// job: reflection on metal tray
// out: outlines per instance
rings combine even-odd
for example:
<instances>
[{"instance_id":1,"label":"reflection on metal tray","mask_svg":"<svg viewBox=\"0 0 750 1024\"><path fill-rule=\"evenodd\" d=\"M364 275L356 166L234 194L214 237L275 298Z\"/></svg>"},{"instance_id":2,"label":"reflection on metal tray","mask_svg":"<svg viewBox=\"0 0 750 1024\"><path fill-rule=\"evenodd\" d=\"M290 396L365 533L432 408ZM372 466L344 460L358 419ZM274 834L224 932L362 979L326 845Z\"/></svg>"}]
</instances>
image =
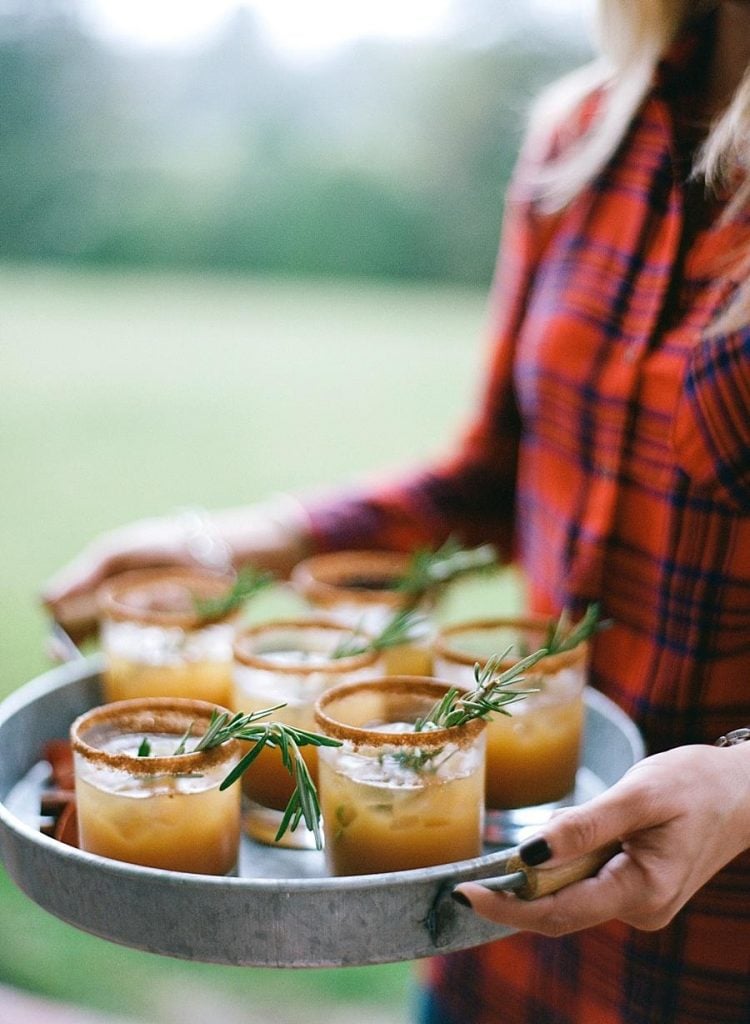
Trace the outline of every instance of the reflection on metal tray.
<instances>
[{"instance_id":1,"label":"reflection on metal tray","mask_svg":"<svg viewBox=\"0 0 750 1024\"><path fill-rule=\"evenodd\" d=\"M120 863L67 846L39 831L39 796L49 770L38 758L46 741L66 736L72 719L101 701L98 657L57 668L26 685L0 705L0 855L11 878L37 905L75 926L114 942L165 955L211 963L287 967L349 966L415 959L474 946L509 935L509 930L477 917L444 897L458 881L490 876L501 871L507 852L488 852L480 858L424 869L374 875L334 878L326 874L322 853L265 847L244 839L237 877L223 878L177 873ZM600 693L588 689L584 756L575 793L579 803L616 782L643 754L642 740L632 721Z\"/></svg>"}]
</instances>

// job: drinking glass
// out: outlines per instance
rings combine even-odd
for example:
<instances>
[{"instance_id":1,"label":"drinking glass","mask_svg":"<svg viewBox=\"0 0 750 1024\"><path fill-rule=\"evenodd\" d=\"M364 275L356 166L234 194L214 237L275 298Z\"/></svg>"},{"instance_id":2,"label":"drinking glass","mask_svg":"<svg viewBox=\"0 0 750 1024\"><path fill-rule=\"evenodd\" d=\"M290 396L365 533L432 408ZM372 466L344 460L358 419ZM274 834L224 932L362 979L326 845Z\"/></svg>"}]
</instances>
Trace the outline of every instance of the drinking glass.
<instances>
[{"instance_id":1,"label":"drinking glass","mask_svg":"<svg viewBox=\"0 0 750 1024\"><path fill-rule=\"evenodd\" d=\"M479 718L461 726L416 732L415 722L430 711L450 687L431 678L398 676L338 686L321 695L316 705L316 721L320 731L342 742L340 747L321 747L319 757L319 783L327 865L333 875L356 875L418 868L477 857L483 850L485 722Z\"/></svg>"},{"instance_id":2,"label":"drinking glass","mask_svg":"<svg viewBox=\"0 0 750 1024\"><path fill-rule=\"evenodd\" d=\"M225 615L204 614L200 610L200 602L215 600L227 594L233 582L231 577L197 569L157 569L131 571L118 575L100 589L97 596L100 621L100 638L105 661L103 684L105 701L115 701L151 696L180 697L204 700L225 706L231 697L232 643L235 631L236 610Z\"/></svg>"},{"instance_id":3,"label":"drinking glass","mask_svg":"<svg viewBox=\"0 0 750 1024\"><path fill-rule=\"evenodd\" d=\"M314 703L325 690L338 683L372 677L383 672L379 653L371 651L351 656L336 657L337 648L352 637L352 630L326 620L310 619L287 619L263 623L238 632L234 645L233 690L232 704L235 709L246 713L279 705L285 705L263 720L280 722L299 729L315 731ZM282 760L280 750L266 747L243 775L243 789L246 797L245 830L256 841L298 848L314 848L314 837L306 828L288 832L276 843L275 837L285 809L294 789L294 783ZM304 746L301 752L315 783L318 770L318 747Z\"/></svg>"},{"instance_id":4,"label":"drinking glass","mask_svg":"<svg viewBox=\"0 0 750 1024\"><path fill-rule=\"evenodd\" d=\"M242 756L243 746L237 739L200 752L174 753L189 727L195 740L187 742L188 752L210 723L212 712L226 710L202 701L171 698L148 698L101 705L77 718L71 727L80 849L113 859L155 868L222 876L233 872L237 863L240 834L240 786L235 784L222 791L219 786ZM151 750L148 755L143 751L146 743Z\"/></svg>"},{"instance_id":5,"label":"drinking glass","mask_svg":"<svg viewBox=\"0 0 750 1024\"><path fill-rule=\"evenodd\" d=\"M292 586L317 612L354 629L360 628L373 635L378 635L397 612L409 606L410 595L398 590L399 582L410 568L410 555L389 551L339 551L316 555L302 561L293 569L290 579ZM407 643L384 651L385 674L400 674L429 675L431 670L431 640L435 630L431 621L436 595L432 592L423 596L414 607L422 617L414 625Z\"/></svg>"},{"instance_id":6,"label":"drinking glass","mask_svg":"<svg viewBox=\"0 0 750 1024\"><path fill-rule=\"evenodd\" d=\"M536 691L508 707L509 715L493 714L488 722L486 766L487 842L515 845L546 822L554 809L573 803L581 753L585 711L583 693L587 678L588 644L584 641L573 649L545 657L524 675L517 688ZM501 654L513 645L499 668L507 668L522 657L544 645L549 624L545 618L495 619L470 621L443 628L436 637L434 649L434 676L465 689L474 689L474 664L483 667L492 655Z\"/></svg>"}]
</instances>

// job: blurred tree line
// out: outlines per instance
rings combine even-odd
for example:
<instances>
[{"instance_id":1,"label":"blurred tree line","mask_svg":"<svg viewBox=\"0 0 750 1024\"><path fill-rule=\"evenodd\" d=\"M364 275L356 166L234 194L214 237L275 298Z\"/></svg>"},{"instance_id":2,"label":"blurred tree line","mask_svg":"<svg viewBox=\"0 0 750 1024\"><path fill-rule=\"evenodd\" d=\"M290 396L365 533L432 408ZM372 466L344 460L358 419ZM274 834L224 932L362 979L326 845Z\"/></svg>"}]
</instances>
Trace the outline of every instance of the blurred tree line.
<instances>
[{"instance_id":1,"label":"blurred tree line","mask_svg":"<svg viewBox=\"0 0 750 1024\"><path fill-rule=\"evenodd\" d=\"M587 40L527 12L528 5L510 0L507 19L501 1L463 0L462 8L474 13L454 37L431 42L359 42L314 61L296 62L270 47L249 10L239 8L218 33L198 49L157 51L113 46L90 34L71 0L6 0L0 8L0 253L5 261L43 260L69 263L440 279L485 285L490 276L497 240L503 192L518 146L527 107L541 86L588 56ZM502 33L483 32L482 23L492 5Z\"/></svg>"}]
</instances>

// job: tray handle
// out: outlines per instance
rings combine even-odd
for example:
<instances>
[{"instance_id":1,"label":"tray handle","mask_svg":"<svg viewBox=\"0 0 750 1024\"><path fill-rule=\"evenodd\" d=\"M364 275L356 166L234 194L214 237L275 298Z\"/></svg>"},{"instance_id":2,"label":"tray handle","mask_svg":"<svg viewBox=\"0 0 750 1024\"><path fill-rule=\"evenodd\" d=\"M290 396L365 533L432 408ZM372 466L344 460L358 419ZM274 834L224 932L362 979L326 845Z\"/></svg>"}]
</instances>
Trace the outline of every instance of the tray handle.
<instances>
[{"instance_id":1,"label":"tray handle","mask_svg":"<svg viewBox=\"0 0 750 1024\"><path fill-rule=\"evenodd\" d=\"M597 849L580 857L551 868L536 868L525 865L517 854L511 855L506 861L504 874L490 878L476 878L476 882L492 890L511 890L522 899L531 900L553 893L579 880L596 875L601 868L617 853L622 849L618 842Z\"/></svg>"},{"instance_id":2,"label":"tray handle","mask_svg":"<svg viewBox=\"0 0 750 1024\"><path fill-rule=\"evenodd\" d=\"M534 868L523 864L517 852L511 852L495 864L502 865L503 874L490 877L470 877L473 881L495 891L511 891L521 898L528 900L540 898L584 878L594 876L621 848L618 843L608 845L554 868ZM436 949L448 942L455 926L456 915L462 911L449 896L458 879L452 879L440 885L422 922L426 928Z\"/></svg>"}]
</instances>

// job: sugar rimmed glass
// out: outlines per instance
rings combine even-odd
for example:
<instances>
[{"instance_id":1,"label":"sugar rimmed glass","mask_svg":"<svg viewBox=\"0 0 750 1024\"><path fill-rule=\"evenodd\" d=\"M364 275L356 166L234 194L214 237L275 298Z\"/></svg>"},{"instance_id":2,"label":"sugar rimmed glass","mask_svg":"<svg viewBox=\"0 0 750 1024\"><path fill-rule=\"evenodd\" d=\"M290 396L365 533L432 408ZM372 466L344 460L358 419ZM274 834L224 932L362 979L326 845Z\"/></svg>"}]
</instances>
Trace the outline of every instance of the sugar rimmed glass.
<instances>
[{"instance_id":1,"label":"sugar rimmed glass","mask_svg":"<svg viewBox=\"0 0 750 1024\"><path fill-rule=\"evenodd\" d=\"M238 859L240 831L240 785L219 789L222 782L239 761L245 746L236 739L203 751L174 754L189 727L196 743L211 721L212 712L226 710L206 702L173 698L148 698L100 705L76 719L71 727L80 849L116 860L169 870L216 875L232 874ZM144 740L151 752L144 755Z\"/></svg>"},{"instance_id":2,"label":"sugar rimmed glass","mask_svg":"<svg viewBox=\"0 0 750 1024\"><path fill-rule=\"evenodd\" d=\"M328 868L333 875L353 875L411 869L477 857L483 851L485 723L479 718L460 726L415 732L414 722L429 713L450 687L429 677L390 676L377 680L339 686L324 693L317 703L315 718L319 731L342 742L341 747L321 748L319 756L319 788Z\"/></svg>"},{"instance_id":3,"label":"sugar rimmed glass","mask_svg":"<svg viewBox=\"0 0 750 1024\"><path fill-rule=\"evenodd\" d=\"M314 703L324 691L339 683L370 678L382 673L381 654L371 651L347 657L335 657L336 649L352 636L351 630L323 619L289 619L263 623L240 630L234 643L233 688L232 706L245 713L285 704L263 721L278 721L298 729L315 731ZM295 783L283 764L279 750L265 748L243 775L243 788L246 799L244 819L246 832L256 841L295 848L313 848L314 838L309 831L300 829L285 833L277 843L275 836ZM318 747L306 746L300 750L315 783L318 773Z\"/></svg>"},{"instance_id":4,"label":"sugar rimmed glass","mask_svg":"<svg viewBox=\"0 0 750 1024\"><path fill-rule=\"evenodd\" d=\"M199 610L201 601L215 600L227 594L233 583L232 577L204 570L184 568L162 569L132 570L118 575L101 588L97 595L100 623L100 639L105 661L103 684L105 700L115 701L145 697L177 697L204 700L225 706L231 698L232 643L236 627L237 611L215 617L202 615Z\"/></svg>"},{"instance_id":5,"label":"sugar rimmed glass","mask_svg":"<svg viewBox=\"0 0 750 1024\"><path fill-rule=\"evenodd\" d=\"M412 557L396 551L330 551L312 556L295 565L290 578L291 585L316 611L354 629L360 628L369 634L378 635L393 616L410 605L411 596L398 589L399 581L408 573ZM431 672L431 639L434 634L434 626L431 620L435 604L435 590L422 596L414 607L420 614L420 621L415 623L408 643L384 651L384 668L388 675L408 674L427 675Z\"/></svg>"},{"instance_id":6,"label":"sugar rimmed glass","mask_svg":"<svg viewBox=\"0 0 750 1024\"><path fill-rule=\"evenodd\" d=\"M549 655L528 670L518 688L536 691L509 707L510 715L493 714L487 724L487 840L499 844L515 844L544 824L555 809L574 802L576 779L581 757L585 710L583 694L587 679L588 644L585 640L571 650ZM512 619L486 619L454 624L439 631L434 644L434 675L461 688L472 688L475 663L484 666L489 658L512 647L499 667L508 669L523 656L544 646L551 622L541 617Z\"/></svg>"}]
</instances>

